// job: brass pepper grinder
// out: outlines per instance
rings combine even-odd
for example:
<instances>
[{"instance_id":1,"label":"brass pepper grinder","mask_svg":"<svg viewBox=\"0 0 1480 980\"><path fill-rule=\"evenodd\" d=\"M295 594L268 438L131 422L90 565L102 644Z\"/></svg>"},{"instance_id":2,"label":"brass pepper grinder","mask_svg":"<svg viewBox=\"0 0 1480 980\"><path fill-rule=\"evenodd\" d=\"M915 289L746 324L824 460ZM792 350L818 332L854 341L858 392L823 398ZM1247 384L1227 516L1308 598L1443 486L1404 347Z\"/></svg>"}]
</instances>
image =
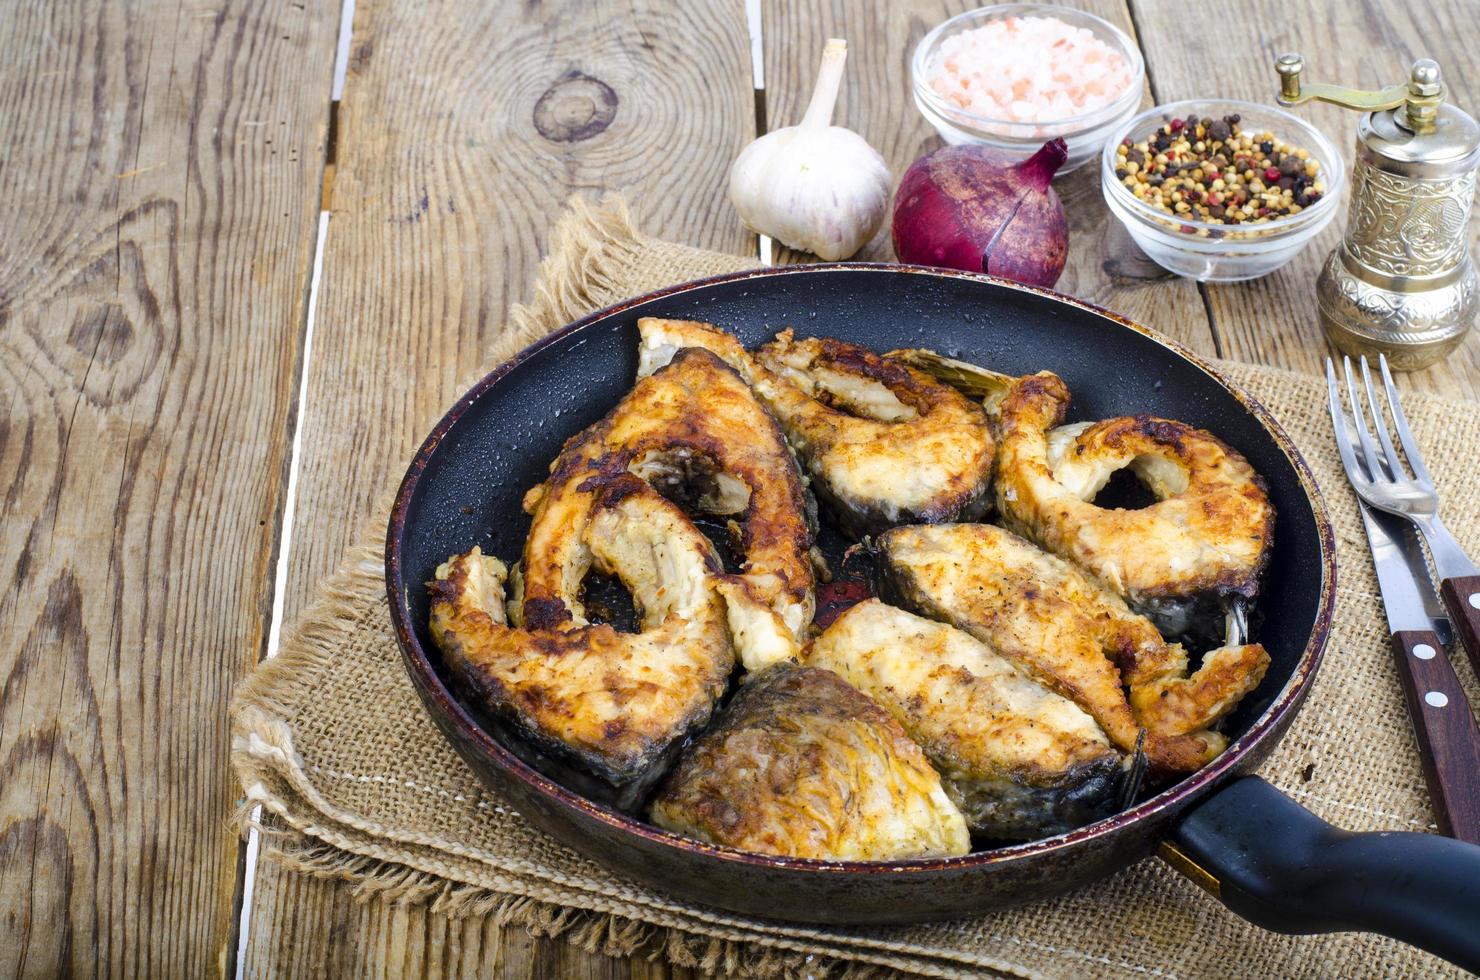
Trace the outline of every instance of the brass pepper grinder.
<instances>
[{"instance_id":1,"label":"brass pepper grinder","mask_svg":"<svg viewBox=\"0 0 1480 980\"><path fill-rule=\"evenodd\" d=\"M1343 351L1354 355L1385 353L1394 369L1417 369L1436 362L1458 345L1474 321L1480 305L1475 268L1468 251L1467 227L1480 159L1480 127L1470 115L1448 103L1438 64L1424 58L1413 63L1409 82L1373 92L1301 82L1302 60L1299 54L1283 54L1275 64L1281 80L1280 103L1289 107L1315 99L1364 112L1359 121L1347 228L1342 241L1327 258L1317 283L1320 318L1328 337Z\"/></svg>"}]
</instances>

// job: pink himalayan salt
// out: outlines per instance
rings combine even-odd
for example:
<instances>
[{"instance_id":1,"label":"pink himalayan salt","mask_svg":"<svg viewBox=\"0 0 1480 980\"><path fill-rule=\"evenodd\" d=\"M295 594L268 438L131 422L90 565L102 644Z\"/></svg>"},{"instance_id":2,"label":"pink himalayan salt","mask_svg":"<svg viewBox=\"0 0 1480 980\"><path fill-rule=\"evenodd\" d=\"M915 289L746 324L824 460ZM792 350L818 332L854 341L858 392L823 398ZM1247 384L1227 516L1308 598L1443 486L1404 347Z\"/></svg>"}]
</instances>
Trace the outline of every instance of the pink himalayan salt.
<instances>
[{"instance_id":1,"label":"pink himalayan salt","mask_svg":"<svg viewBox=\"0 0 1480 980\"><path fill-rule=\"evenodd\" d=\"M1052 123L1087 113L1113 103L1133 83L1129 63L1121 53L1083 28L1075 27L1055 17L1007 17L945 38L927 76L930 87L945 99L969 113L995 120L1030 123Z\"/></svg>"}]
</instances>

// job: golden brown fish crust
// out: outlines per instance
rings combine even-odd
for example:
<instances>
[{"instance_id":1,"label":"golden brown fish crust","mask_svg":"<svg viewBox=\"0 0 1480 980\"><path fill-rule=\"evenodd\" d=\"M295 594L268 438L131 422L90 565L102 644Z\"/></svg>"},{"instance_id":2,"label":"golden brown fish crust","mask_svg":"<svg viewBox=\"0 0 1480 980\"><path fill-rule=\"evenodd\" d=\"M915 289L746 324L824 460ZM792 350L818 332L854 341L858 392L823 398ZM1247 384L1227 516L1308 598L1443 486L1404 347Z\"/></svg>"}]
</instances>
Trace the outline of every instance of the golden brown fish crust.
<instances>
[{"instance_id":1,"label":"golden brown fish crust","mask_svg":"<svg viewBox=\"0 0 1480 980\"><path fill-rule=\"evenodd\" d=\"M475 551L448 560L432 583L432 633L464 687L499 722L514 730L512 743L538 763L555 767L587 793L626 806L635 805L690 734L705 723L726 686L737 647L751 669L794 655L813 611L813 572L801 477L779 429L740 377L711 353L691 349L658 374L641 380L607 416L569 440L551 467L551 476L525 496L533 525L506 605L504 565ZM592 567L624 581L641 616L641 631L633 635L588 622L580 593ZM655 485L699 510L735 517L745 564L740 574L726 577L711 543Z\"/></svg>"},{"instance_id":2,"label":"golden brown fish crust","mask_svg":"<svg viewBox=\"0 0 1480 980\"><path fill-rule=\"evenodd\" d=\"M1187 773L1201 766L1224 750L1226 738L1209 728L1261 682L1270 660L1260 644L1218 648L1206 655L1200 668L1190 676L1187 652L1179 645L1166 642L1148 620L1130 611L1121 599L1070 564L995 526L963 525L897 528L877 539L884 589L917 611L964 629L1086 710L1120 749L1132 752L1142 729L1146 730L1145 752L1154 771Z\"/></svg>"},{"instance_id":3,"label":"golden brown fish crust","mask_svg":"<svg viewBox=\"0 0 1480 980\"><path fill-rule=\"evenodd\" d=\"M1211 434L1174 420L1139 415L1061 427L1071 396L1058 376L1044 372L1016 380L1001 403L998 423L999 445L995 490L1003 525L1084 569L1137 608L1149 613L1171 600L1191 600L1202 595L1255 597L1271 550L1275 513L1263 481L1243 456ZM1129 466L1160 500L1141 509L1106 509L1092 502L1114 471Z\"/></svg>"},{"instance_id":4,"label":"golden brown fish crust","mask_svg":"<svg viewBox=\"0 0 1480 980\"><path fill-rule=\"evenodd\" d=\"M744 565L726 595L736 616L747 596L752 602L751 614L774 613L771 660L792 650L812 617L815 603L811 543L800 475L778 426L737 373L709 351L685 350L660 372L641 379L607 416L568 441L552 465L550 478L527 494L524 507L533 515L521 569L523 591L512 611L517 624L540 630L586 621L578 597L591 559L581 535L597 493L618 475L635 474L661 489L681 489L696 510L737 518Z\"/></svg>"},{"instance_id":5,"label":"golden brown fish crust","mask_svg":"<svg viewBox=\"0 0 1480 980\"><path fill-rule=\"evenodd\" d=\"M805 663L833 670L888 711L930 759L974 832L997 838L1035 839L1071 829L1115 812L1127 774L1118 753L1089 714L971 635L870 598L848 609L803 651Z\"/></svg>"},{"instance_id":6,"label":"golden brown fish crust","mask_svg":"<svg viewBox=\"0 0 1480 980\"><path fill-rule=\"evenodd\" d=\"M826 860L889 860L963 854L971 848L966 824L923 754L884 710L830 671L783 662L749 678L706 733L693 744L659 790L650 812L656 825L704 841L759 853Z\"/></svg>"},{"instance_id":7,"label":"golden brown fish crust","mask_svg":"<svg viewBox=\"0 0 1480 980\"><path fill-rule=\"evenodd\" d=\"M640 373L662 363L675 351L689 346L710 349L741 373L781 424L788 440L812 478L813 489L844 532L857 538L900 524L975 519L988 507L994 447L991 427L982 409L961 393L925 373L851 343L823 338L796 339L788 329L751 356L735 337L708 323L644 318L638 321L643 340Z\"/></svg>"},{"instance_id":8,"label":"golden brown fish crust","mask_svg":"<svg viewBox=\"0 0 1480 980\"><path fill-rule=\"evenodd\" d=\"M704 725L725 689L734 661L723 605L708 580L721 570L712 546L677 507L629 475L598 496L582 538L599 570L622 577L641 612L640 633L619 632L609 625L576 624L568 617L548 627L524 629L509 625L505 614L504 563L475 549L444 562L428 586L431 597L430 631L456 677L480 709L513 732L512 743L534 762L558 769L589 794L631 807L660 775L685 738Z\"/></svg>"}]
</instances>

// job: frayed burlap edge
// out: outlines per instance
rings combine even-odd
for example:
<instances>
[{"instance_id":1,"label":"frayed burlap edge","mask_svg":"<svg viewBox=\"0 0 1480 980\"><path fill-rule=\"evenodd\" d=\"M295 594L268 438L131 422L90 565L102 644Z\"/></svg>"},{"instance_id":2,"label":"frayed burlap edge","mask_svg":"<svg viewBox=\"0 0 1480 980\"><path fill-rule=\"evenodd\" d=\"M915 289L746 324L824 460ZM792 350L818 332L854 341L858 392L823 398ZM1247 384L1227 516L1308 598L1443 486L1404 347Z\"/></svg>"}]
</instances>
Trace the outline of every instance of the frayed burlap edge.
<instances>
[{"instance_id":1,"label":"frayed burlap edge","mask_svg":"<svg viewBox=\"0 0 1480 980\"><path fill-rule=\"evenodd\" d=\"M616 282L615 269L636 260L645 248L644 239L632 219L624 198L611 194L595 205L582 196L572 198L551 233L547 254L538 267L534 299L512 307L508 315L509 333L490 352L492 364L501 361L500 350L506 347L505 358L549 333L554 327L582 317L606 303L592 302L595 292L608 289Z\"/></svg>"},{"instance_id":2,"label":"frayed burlap edge","mask_svg":"<svg viewBox=\"0 0 1480 980\"><path fill-rule=\"evenodd\" d=\"M961 967L934 967L928 963L879 956L876 963L854 958L846 960L742 940L700 935L611 912L580 908L457 882L391 861L358 855L290 829L259 822L254 825L263 833L262 856L292 871L349 882L356 901L425 906L430 913L456 918L492 919L497 926L517 926L537 937L557 938L590 954L658 960L726 977L804 980L874 980L906 970L921 976L955 977L965 974Z\"/></svg>"},{"instance_id":3,"label":"frayed burlap edge","mask_svg":"<svg viewBox=\"0 0 1480 980\"><path fill-rule=\"evenodd\" d=\"M624 198L612 193L596 203L579 196L571 198L552 231L547 254L538 268L534 297L528 302L510 307L507 330L489 349L488 364L497 364L561 326L631 296L631 271L640 263L661 268L666 257L692 262L697 251L717 273L754 268L758 263L754 259L703 251L644 236L634 223ZM652 282L651 288L675 284L671 282Z\"/></svg>"}]
</instances>

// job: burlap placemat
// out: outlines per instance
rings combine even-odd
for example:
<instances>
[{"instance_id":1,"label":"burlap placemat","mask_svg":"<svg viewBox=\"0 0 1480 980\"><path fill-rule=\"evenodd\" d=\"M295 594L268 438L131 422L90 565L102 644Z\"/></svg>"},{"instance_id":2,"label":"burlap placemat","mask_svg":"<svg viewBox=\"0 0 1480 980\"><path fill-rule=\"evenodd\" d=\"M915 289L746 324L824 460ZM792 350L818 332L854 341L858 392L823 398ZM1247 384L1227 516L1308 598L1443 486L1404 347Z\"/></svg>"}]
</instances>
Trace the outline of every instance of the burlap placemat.
<instances>
[{"instance_id":1,"label":"burlap placemat","mask_svg":"<svg viewBox=\"0 0 1480 980\"><path fill-rule=\"evenodd\" d=\"M354 881L361 896L430 904L446 913L490 915L615 955L642 951L730 975L850 976L898 969L932 975L1119 976L1434 975L1451 971L1444 963L1391 941L1367 935L1284 938L1248 925L1158 861L1150 860L1063 899L992 915L939 925L852 929L778 925L684 904L620 878L541 834L477 781L427 718L404 672L389 624L380 559L384 515L380 515L278 655L247 680L232 706L233 762L244 785L243 823L260 802L266 853L292 867ZM1320 380L1229 362L1220 367L1273 410L1311 463L1336 523L1342 576L1331 648L1308 703L1261 773L1325 819L1352 829L1433 830L1423 778L1388 648L1374 579L1354 504L1339 473ZM534 302L511 312L509 329L489 355L490 367L538 336L593 309L672 283L748 267L750 261L647 239L635 231L618 201L595 208L577 203L556 227ZM1480 408L1411 395L1405 403L1444 495L1450 527L1470 550L1480 545L1473 453L1480 440ZM1473 700L1480 692L1467 665L1458 668Z\"/></svg>"}]
</instances>

